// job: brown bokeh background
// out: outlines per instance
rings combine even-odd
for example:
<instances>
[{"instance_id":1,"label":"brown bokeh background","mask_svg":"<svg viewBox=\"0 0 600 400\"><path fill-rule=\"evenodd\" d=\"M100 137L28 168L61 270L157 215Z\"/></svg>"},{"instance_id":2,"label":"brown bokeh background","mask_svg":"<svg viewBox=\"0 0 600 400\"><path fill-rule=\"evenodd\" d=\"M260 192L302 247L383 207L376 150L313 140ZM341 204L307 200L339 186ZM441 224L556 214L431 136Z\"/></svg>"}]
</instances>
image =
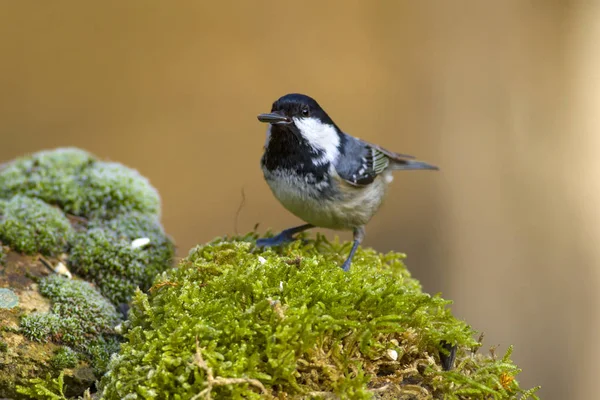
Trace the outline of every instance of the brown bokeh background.
<instances>
[{"instance_id":1,"label":"brown bokeh background","mask_svg":"<svg viewBox=\"0 0 600 400\"><path fill-rule=\"evenodd\" d=\"M382 251L396 250L408 253L407 265L428 291L454 300L453 311L486 334L486 346L515 344L514 360L525 369L518 379L526 387L541 384L543 399L595 399L600 355L599 333L600 191L600 1L520 0L494 1L409 1L195 2L133 1L77 2L3 2L0 6L0 161L30 152L61 146L79 146L103 157L122 162L148 176L163 196L163 222L184 256L192 245L235 231L234 220L243 188L246 200L238 219L237 231L248 232L259 222L259 230L284 228L299 223L275 201L262 178L259 166L265 127L254 118L287 92L303 92L317 99L344 130L393 150L409 153L441 166L441 172L398 173L383 209L368 226L366 244Z\"/></svg>"}]
</instances>

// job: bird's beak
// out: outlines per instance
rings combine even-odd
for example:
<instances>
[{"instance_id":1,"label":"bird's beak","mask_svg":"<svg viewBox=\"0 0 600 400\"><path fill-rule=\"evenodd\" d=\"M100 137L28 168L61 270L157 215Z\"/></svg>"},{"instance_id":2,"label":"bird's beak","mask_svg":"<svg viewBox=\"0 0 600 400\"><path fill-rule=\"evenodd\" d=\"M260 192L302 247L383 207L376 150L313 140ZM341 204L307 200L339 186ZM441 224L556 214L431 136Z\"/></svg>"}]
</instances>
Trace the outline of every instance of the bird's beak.
<instances>
[{"instance_id":1,"label":"bird's beak","mask_svg":"<svg viewBox=\"0 0 600 400\"><path fill-rule=\"evenodd\" d=\"M267 113L261 114L257 116L258 120L265 123L269 123L273 125L286 125L291 123L292 122L290 118L282 114L277 112L272 112L274 113Z\"/></svg>"}]
</instances>

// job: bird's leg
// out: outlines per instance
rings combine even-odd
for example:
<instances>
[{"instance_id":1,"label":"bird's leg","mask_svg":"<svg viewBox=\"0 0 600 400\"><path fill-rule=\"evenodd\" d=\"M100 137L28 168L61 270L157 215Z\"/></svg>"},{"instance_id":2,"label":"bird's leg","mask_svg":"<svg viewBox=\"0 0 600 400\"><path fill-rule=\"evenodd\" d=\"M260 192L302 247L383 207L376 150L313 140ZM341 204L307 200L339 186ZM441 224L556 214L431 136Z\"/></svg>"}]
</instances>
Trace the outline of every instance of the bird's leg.
<instances>
[{"instance_id":1,"label":"bird's leg","mask_svg":"<svg viewBox=\"0 0 600 400\"><path fill-rule=\"evenodd\" d=\"M293 235L314 227L313 225L309 224L299 226L295 227L284 230L276 236L269 238L261 238L256 241L256 245L260 247L266 247L275 246L283 244L294 241L295 239Z\"/></svg>"},{"instance_id":2,"label":"bird's leg","mask_svg":"<svg viewBox=\"0 0 600 400\"><path fill-rule=\"evenodd\" d=\"M363 239L365 235L365 231L364 227L359 227L354 229L354 241L348 257L344 263L343 262L342 269L345 271L349 271L353 257L355 253Z\"/></svg>"}]
</instances>

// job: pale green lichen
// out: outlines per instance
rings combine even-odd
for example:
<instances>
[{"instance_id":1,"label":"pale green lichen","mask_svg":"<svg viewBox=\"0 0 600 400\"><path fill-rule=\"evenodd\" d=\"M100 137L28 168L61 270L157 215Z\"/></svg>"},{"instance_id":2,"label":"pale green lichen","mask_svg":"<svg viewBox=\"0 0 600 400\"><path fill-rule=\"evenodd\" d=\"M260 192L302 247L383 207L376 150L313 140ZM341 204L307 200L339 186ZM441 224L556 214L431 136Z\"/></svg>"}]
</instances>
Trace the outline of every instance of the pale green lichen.
<instances>
[{"instance_id":1,"label":"pale green lichen","mask_svg":"<svg viewBox=\"0 0 600 400\"><path fill-rule=\"evenodd\" d=\"M49 341L70 346L77 351L93 360L93 356L99 352L97 346L103 343L110 347L110 351L114 350L115 344L111 342L111 338L114 334L114 327L119 323L120 318L113 305L106 300L98 291L85 281L70 280L58 275L52 275L41 280L39 284L40 293L52 300L52 307L50 313L35 313L24 316L21 321L20 328L24 335L32 340L43 342ZM105 365L108 360L98 360Z\"/></svg>"},{"instance_id":2,"label":"pale green lichen","mask_svg":"<svg viewBox=\"0 0 600 400\"><path fill-rule=\"evenodd\" d=\"M297 242L285 248L283 257L273 250L261 251L254 248L253 236L219 241L195 248L180 265L157 278L149 294L136 293L125 333L127 341L109 365L109 371L101 381L101 399L135 399L169 397L185 399L202 394L205 398L324 398L332 396L356 399L384 398L407 399L439 397L462 400L467 394L476 398L511 399L533 395L520 389L513 377L520 371L508 360L496 360L488 356L472 356L470 348L479 346L470 327L452 316L445 299L423 293L418 282L411 278L397 253L381 255L371 250L360 249L348 274L338 268L350 245L331 244L319 235L316 241ZM441 369L439 355L442 341L458 346L457 366L452 372Z\"/></svg>"},{"instance_id":3,"label":"pale green lichen","mask_svg":"<svg viewBox=\"0 0 600 400\"><path fill-rule=\"evenodd\" d=\"M7 202L0 218L0 240L17 251L28 254L34 254L39 253L47 255L57 254L66 250L70 240L74 233L73 229L69 221L60 210L38 199L17 195Z\"/></svg>"},{"instance_id":4,"label":"pale green lichen","mask_svg":"<svg viewBox=\"0 0 600 400\"><path fill-rule=\"evenodd\" d=\"M8 288L0 288L0 309L10 309L15 307L19 305L19 300L18 296L14 292L14 291Z\"/></svg>"}]
</instances>

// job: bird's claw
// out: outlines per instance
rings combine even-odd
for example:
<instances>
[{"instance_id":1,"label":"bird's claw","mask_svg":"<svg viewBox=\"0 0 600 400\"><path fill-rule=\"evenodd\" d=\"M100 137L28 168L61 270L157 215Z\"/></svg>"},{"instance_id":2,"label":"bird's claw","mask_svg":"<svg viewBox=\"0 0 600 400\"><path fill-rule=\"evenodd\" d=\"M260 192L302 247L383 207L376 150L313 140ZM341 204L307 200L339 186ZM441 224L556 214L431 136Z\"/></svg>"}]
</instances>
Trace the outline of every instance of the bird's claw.
<instances>
[{"instance_id":1,"label":"bird's claw","mask_svg":"<svg viewBox=\"0 0 600 400\"><path fill-rule=\"evenodd\" d=\"M350 269L351 263L351 259L347 259L341 266L341 268L344 270L342 271L348 272Z\"/></svg>"}]
</instances>

